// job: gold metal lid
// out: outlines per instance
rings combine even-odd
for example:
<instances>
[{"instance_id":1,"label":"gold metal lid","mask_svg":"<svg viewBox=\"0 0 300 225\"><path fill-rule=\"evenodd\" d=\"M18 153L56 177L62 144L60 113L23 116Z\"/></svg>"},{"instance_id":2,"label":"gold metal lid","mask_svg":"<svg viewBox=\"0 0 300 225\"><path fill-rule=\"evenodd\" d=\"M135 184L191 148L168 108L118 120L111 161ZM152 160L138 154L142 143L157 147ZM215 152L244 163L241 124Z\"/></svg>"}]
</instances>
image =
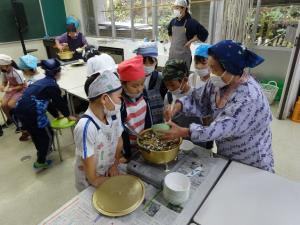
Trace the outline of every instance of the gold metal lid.
<instances>
[{"instance_id":1,"label":"gold metal lid","mask_svg":"<svg viewBox=\"0 0 300 225\"><path fill-rule=\"evenodd\" d=\"M112 177L106 181L101 185L97 188L93 195L92 202L97 211L104 215L109 216L122 216L130 213L137 209L144 199L145 195L145 188L143 182L138 178L134 176L130 175L123 175L119 176Z\"/></svg>"}]
</instances>

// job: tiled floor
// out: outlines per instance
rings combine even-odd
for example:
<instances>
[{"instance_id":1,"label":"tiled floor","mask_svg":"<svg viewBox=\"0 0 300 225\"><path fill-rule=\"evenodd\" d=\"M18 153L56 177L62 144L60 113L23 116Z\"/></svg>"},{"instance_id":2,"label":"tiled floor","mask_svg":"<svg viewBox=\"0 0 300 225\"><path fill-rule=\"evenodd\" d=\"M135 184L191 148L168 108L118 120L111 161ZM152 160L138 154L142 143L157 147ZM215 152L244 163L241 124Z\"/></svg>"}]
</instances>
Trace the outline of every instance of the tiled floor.
<instances>
[{"instance_id":1,"label":"tiled floor","mask_svg":"<svg viewBox=\"0 0 300 225\"><path fill-rule=\"evenodd\" d=\"M35 159L35 150L31 142L23 143L19 142L12 126L4 130L4 136L0 137L0 178L1 182L0 189L0 224L11 225L19 225L36 224L75 195L73 168L74 158L74 147L70 130L64 131L61 139L64 161L60 164L57 152L53 152L51 156L54 160L54 164L52 168L36 175L31 167ZM280 121L275 118L272 123L273 139L273 145L276 173L292 180L300 181L300 124L294 123L288 120ZM21 163L21 158L28 155L32 158ZM274 113L277 107L273 107Z\"/></svg>"}]
</instances>

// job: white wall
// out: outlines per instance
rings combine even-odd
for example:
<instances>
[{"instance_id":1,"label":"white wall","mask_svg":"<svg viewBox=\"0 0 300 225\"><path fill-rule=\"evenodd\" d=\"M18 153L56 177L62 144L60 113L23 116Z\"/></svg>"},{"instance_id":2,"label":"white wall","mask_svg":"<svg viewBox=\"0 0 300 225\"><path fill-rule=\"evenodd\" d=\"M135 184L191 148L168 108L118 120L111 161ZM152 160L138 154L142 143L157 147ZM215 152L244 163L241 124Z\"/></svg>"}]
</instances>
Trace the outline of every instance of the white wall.
<instances>
[{"instance_id":1,"label":"white wall","mask_svg":"<svg viewBox=\"0 0 300 225\"><path fill-rule=\"evenodd\" d=\"M72 15L79 19L80 23L80 27L79 30L84 33L83 24L83 16L81 8L81 0L64 0L65 8L66 12L66 16L70 16Z\"/></svg>"},{"instance_id":2,"label":"white wall","mask_svg":"<svg viewBox=\"0 0 300 225\"><path fill-rule=\"evenodd\" d=\"M19 57L24 55L23 52L22 47L20 42L11 42L9 43L1 43L0 46L0 53L2 54L6 54L10 56L17 62ZM46 51L44 46L42 40L36 40L32 41L25 41L26 50L27 49L38 49L38 51L31 53L33 55L40 59L46 59L47 57Z\"/></svg>"},{"instance_id":3,"label":"white wall","mask_svg":"<svg viewBox=\"0 0 300 225\"><path fill-rule=\"evenodd\" d=\"M272 79L285 80L285 78L290 58L292 50L292 49L288 48L276 47L265 47L255 46L253 51L257 54L261 56L265 59L264 63L263 63L250 71L260 79Z\"/></svg>"}]
</instances>

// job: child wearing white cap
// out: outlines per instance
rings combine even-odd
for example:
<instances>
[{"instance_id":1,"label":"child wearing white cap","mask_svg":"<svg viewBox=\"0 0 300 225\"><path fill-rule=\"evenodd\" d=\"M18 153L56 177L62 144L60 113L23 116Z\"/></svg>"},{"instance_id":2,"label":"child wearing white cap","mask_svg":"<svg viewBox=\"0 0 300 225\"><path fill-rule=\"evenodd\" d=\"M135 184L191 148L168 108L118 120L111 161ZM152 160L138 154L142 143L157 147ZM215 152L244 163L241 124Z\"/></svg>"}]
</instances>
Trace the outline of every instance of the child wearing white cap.
<instances>
[{"instance_id":1,"label":"child wearing white cap","mask_svg":"<svg viewBox=\"0 0 300 225\"><path fill-rule=\"evenodd\" d=\"M121 153L123 146L122 136L123 129L120 117L121 99L121 95L122 91L121 84L116 74L111 71L103 71L101 74L97 73L90 76L87 80L84 87L89 100L89 107L77 124L74 131L74 136L76 149L75 176L75 182L77 190L81 191L91 185L95 187L100 185L111 176L119 175L118 166L121 157Z\"/></svg>"},{"instance_id":2,"label":"child wearing white cap","mask_svg":"<svg viewBox=\"0 0 300 225\"><path fill-rule=\"evenodd\" d=\"M0 54L0 69L3 75L2 84L1 86L0 84L0 90L1 92L5 92L4 96L2 100L2 108L5 114L8 119L8 122L11 122L11 110L16 107L16 103L21 96L26 87L26 82L24 77L22 71L18 70L18 68L16 64L12 59L10 56L4 54Z\"/></svg>"}]
</instances>

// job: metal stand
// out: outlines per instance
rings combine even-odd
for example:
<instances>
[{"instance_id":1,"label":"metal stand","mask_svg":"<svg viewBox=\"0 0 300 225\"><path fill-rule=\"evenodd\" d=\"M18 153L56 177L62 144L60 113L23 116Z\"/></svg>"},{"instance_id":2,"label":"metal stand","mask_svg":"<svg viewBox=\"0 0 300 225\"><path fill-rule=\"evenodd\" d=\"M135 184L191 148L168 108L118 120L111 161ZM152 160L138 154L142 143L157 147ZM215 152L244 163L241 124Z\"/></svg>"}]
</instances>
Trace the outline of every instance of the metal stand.
<instances>
[{"instance_id":1,"label":"metal stand","mask_svg":"<svg viewBox=\"0 0 300 225\"><path fill-rule=\"evenodd\" d=\"M60 130L55 130L55 136L57 144L57 149L61 163L63 160L60 146L59 137L58 133L62 131Z\"/></svg>"}]
</instances>

